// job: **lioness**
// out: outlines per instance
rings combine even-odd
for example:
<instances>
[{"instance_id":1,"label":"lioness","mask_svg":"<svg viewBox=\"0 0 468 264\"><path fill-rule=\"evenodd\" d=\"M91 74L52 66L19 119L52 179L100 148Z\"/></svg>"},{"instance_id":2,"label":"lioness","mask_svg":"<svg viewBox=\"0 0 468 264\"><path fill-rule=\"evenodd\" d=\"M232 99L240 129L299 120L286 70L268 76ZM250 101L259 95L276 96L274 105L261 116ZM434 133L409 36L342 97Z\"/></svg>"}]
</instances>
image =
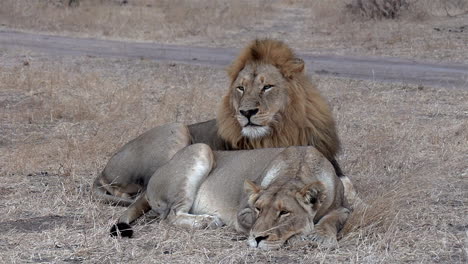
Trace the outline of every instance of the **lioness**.
<instances>
[{"instance_id":1,"label":"lioness","mask_svg":"<svg viewBox=\"0 0 468 264\"><path fill-rule=\"evenodd\" d=\"M331 111L325 101L305 74L304 62L296 56L288 46L279 41L266 39L254 41L244 49L228 70L231 83L217 114L217 119L192 125L172 124L154 128L124 146L112 157L103 171L94 182L93 193L106 201L127 205L133 202L136 194L144 190L151 176L157 168L169 161L176 152L190 144L197 143L206 143L214 150L229 150L270 148L294 146L314 146L332 163L338 176L343 175L335 157L340 145ZM152 151L155 147L159 152Z\"/></svg>"},{"instance_id":2,"label":"lioness","mask_svg":"<svg viewBox=\"0 0 468 264\"><path fill-rule=\"evenodd\" d=\"M353 191L349 181L345 188L328 160L313 147L270 148L244 151L212 151L207 144L194 144L180 151L167 163L160 168L152 175L146 191L128 208L111 229L111 235L132 236L131 223L152 208L163 219L177 225L201 228L225 224L234 227L238 232L248 233L248 246L266 249L278 248L294 235L303 235L312 240L330 245L337 244L336 236L349 214L348 203L345 194Z\"/></svg>"}]
</instances>

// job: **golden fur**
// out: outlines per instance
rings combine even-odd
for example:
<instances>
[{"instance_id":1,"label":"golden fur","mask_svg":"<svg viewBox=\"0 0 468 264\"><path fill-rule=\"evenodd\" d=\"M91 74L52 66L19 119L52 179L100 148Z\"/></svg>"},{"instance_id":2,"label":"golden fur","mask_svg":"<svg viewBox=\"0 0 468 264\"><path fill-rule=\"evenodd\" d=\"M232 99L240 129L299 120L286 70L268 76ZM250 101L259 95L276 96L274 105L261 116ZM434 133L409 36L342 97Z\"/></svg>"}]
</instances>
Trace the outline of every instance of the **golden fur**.
<instances>
[{"instance_id":1,"label":"golden fur","mask_svg":"<svg viewBox=\"0 0 468 264\"><path fill-rule=\"evenodd\" d=\"M330 160L333 160L339 149L340 145L331 111L319 92L304 73L304 64L302 60L296 57L292 50L282 42L274 40L265 39L254 41L244 49L228 69L228 73L231 80L231 87L223 99L217 116L218 134L221 138L230 144L233 149L249 149L308 145L314 146ZM271 130L268 135L256 138L242 136L242 128L236 117L239 110L235 106L238 102L234 95L236 88L234 84L240 73L247 65L255 67L269 64L277 68L284 79L287 87L280 87L287 90L288 100L287 105L273 115L275 120L268 125Z\"/></svg>"},{"instance_id":2,"label":"golden fur","mask_svg":"<svg viewBox=\"0 0 468 264\"><path fill-rule=\"evenodd\" d=\"M268 148L244 151L213 151L207 144L192 144L179 151L174 157L155 172L149 181L147 190L123 213L116 224L111 229L111 235L132 237L133 233L130 225L147 211L152 210L158 217L175 225L196 228L212 228L227 225L235 228L238 232L248 234L248 246L269 250L281 247L286 241L303 240L315 241L325 246L337 246L337 234L347 219L350 212L346 190L343 185L344 177L338 178L333 167L323 155L313 147ZM148 155L160 151L154 147ZM352 183L347 179L348 185L352 188Z\"/></svg>"}]
</instances>

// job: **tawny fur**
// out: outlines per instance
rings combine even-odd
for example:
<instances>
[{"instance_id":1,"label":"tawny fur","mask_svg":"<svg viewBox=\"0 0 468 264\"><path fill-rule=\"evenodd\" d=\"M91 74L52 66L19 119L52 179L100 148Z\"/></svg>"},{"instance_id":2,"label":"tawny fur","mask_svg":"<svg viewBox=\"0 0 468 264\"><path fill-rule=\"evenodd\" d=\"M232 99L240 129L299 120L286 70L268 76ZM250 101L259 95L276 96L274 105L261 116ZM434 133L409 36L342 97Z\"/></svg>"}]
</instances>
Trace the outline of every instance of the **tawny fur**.
<instances>
[{"instance_id":1,"label":"tawny fur","mask_svg":"<svg viewBox=\"0 0 468 264\"><path fill-rule=\"evenodd\" d=\"M277 121L271 124L272 131L269 135L255 139L243 137L241 133L242 129L235 117L236 113L232 101L233 89L229 89L221 104L217 117L218 133L221 138L226 141L235 149L247 149L311 145L315 147L331 161L340 149L340 144L337 134L333 117L328 105L317 89L305 74L303 69L298 71L297 61L301 61L287 45L280 41L266 39L254 41L244 49L228 70L231 83L235 81L240 71L248 64L270 64L278 68L288 84L289 105L276 116Z\"/></svg>"},{"instance_id":2,"label":"tawny fur","mask_svg":"<svg viewBox=\"0 0 468 264\"><path fill-rule=\"evenodd\" d=\"M342 181L335 173L332 164L318 151L312 147L269 148L242 151L212 151L207 144L192 144L179 151L175 156L152 175L147 189L123 214L111 230L112 235L131 236L130 224L151 209L160 218L176 225L197 228L215 228L224 224L232 227L237 231L248 235L248 244L252 247L270 250L280 247L291 238L298 240L308 239L321 243L336 246L338 233L350 213L347 197ZM216 159L217 165L213 167Z\"/></svg>"}]
</instances>

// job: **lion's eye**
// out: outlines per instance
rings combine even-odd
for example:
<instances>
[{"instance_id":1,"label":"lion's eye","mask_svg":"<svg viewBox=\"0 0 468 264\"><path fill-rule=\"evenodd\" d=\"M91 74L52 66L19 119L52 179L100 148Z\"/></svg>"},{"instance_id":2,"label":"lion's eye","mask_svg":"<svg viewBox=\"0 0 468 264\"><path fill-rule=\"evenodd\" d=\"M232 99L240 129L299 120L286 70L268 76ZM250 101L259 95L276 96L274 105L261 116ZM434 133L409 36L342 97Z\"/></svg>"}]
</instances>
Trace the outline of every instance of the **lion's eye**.
<instances>
[{"instance_id":1,"label":"lion's eye","mask_svg":"<svg viewBox=\"0 0 468 264\"><path fill-rule=\"evenodd\" d=\"M262 91L266 91L272 88L273 87L275 86L273 85L265 85L262 89Z\"/></svg>"},{"instance_id":2,"label":"lion's eye","mask_svg":"<svg viewBox=\"0 0 468 264\"><path fill-rule=\"evenodd\" d=\"M255 211L258 213L262 210L258 207L255 207Z\"/></svg>"},{"instance_id":3,"label":"lion's eye","mask_svg":"<svg viewBox=\"0 0 468 264\"><path fill-rule=\"evenodd\" d=\"M241 92L244 92L244 87L243 86L240 86L236 87L237 89L238 90Z\"/></svg>"},{"instance_id":4,"label":"lion's eye","mask_svg":"<svg viewBox=\"0 0 468 264\"><path fill-rule=\"evenodd\" d=\"M280 211L279 216L286 216L290 214L290 212L285 210L281 210L283 211Z\"/></svg>"}]
</instances>

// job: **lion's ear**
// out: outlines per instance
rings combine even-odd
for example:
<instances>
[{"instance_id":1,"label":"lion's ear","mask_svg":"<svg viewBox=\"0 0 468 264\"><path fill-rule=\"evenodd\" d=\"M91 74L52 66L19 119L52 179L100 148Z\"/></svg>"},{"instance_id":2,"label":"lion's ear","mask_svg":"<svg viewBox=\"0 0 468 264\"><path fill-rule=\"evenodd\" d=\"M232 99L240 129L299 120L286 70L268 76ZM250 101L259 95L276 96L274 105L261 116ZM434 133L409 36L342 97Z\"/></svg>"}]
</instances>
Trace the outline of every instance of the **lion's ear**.
<instances>
[{"instance_id":1,"label":"lion's ear","mask_svg":"<svg viewBox=\"0 0 468 264\"><path fill-rule=\"evenodd\" d=\"M297 194L297 199L303 203L307 205L312 205L323 202L326 197L325 193L325 189L322 183L317 181L304 186Z\"/></svg>"},{"instance_id":2,"label":"lion's ear","mask_svg":"<svg viewBox=\"0 0 468 264\"><path fill-rule=\"evenodd\" d=\"M304 73L305 69L305 64L303 60L299 58L295 58L288 60L285 66L284 67L284 74L287 78L291 78L294 75L300 73Z\"/></svg>"},{"instance_id":3,"label":"lion's ear","mask_svg":"<svg viewBox=\"0 0 468 264\"><path fill-rule=\"evenodd\" d=\"M246 194L250 195L254 194L258 194L260 192L261 188L262 187L260 187L250 180L248 179L247 178L244 182L244 190Z\"/></svg>"}]
</instances>

